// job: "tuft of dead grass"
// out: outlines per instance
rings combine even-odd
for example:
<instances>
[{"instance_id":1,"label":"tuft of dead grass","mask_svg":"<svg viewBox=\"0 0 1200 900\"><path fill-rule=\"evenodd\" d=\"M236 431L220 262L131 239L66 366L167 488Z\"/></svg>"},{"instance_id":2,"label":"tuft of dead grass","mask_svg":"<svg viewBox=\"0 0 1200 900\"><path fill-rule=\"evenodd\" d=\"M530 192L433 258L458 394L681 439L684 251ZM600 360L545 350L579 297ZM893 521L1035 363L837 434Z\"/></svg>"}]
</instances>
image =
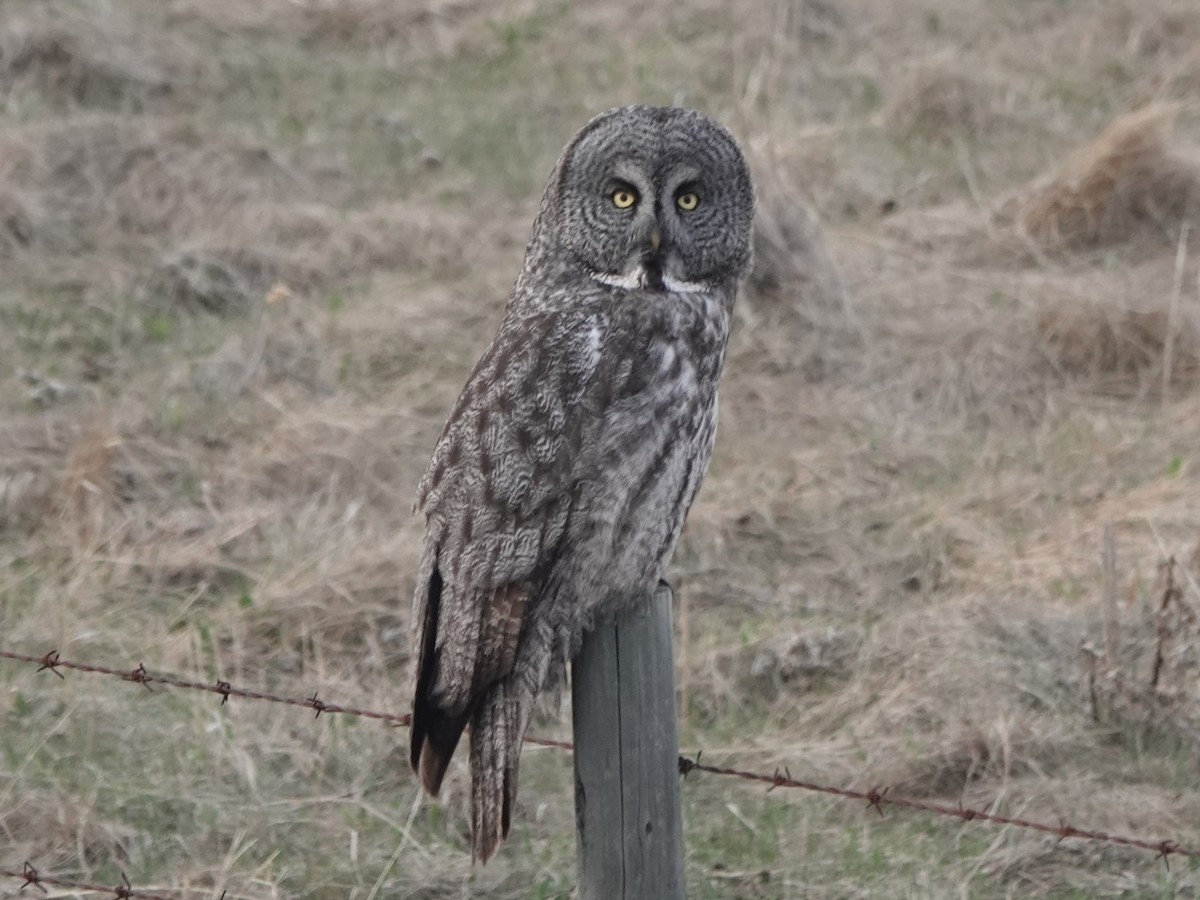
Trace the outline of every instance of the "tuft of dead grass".
<instances>
[{"instance_id":1,"label":"tuft of dead grass","mask_svg":"<svg viewBox=\"0 0 1200 900\"><path fill-rule=\"evenodd\" d=\"M1169 59L1176 54L1193 52L1200 41L1200 14L1191 3L1180 3L1147 20L1131 16L1128 21L1119 22L1121 36L1125 38L1127 48L1143 60L1152 60L1157 57Z\"/></svg>"},{"instance_id":2,"label":"tuft of dead grass","mask_svg":"<svg viewBox=\"0 0 1200 900\"><path fill-rule=\"evenodd\" d=\"M461 217L440 215L405 203L391 203L348 214L323 203L285 203L251 200L230 211L220 230L200 229L169 246L143 277L137 291L145 302L168 310L226 315L247 312L278 283L304 295L329 290L361 273L403 269L410 272L447 276L463 265L468 247L459 238L466 226Z\"/></svg>"},{"instance_id":3,"label":"tuft of dead grass","mask_svg":"<svg viewBox=\"0 0 1200 900\"><path fill-rule=\"evenodd\" d=\"M167 308L223 314L245 311L277 281L298 289L323 290L360 272L404 268L419 272L445 273L461 265L468 248L458 237L466 231L463 218L394 199L347 213L348 189L339 172L309 170L262 144L224 139L171 120L88 117L58 127L27 129L0 140L0 258L39 260L95 249L127 253L130 246L154 251L133 289L141 299Z\"/></svg>"},{"instance_id":4,"label":"tuft of dead grass","mask_svg":"<svg viewBox=\"0 0 1200 900\"><path fill-rule=\"evenodd\" d=\"M1084 726L1045 713L1075 701L1079 688L1076 680L1063 678L1063 658L1073 659L1078 636L1068 619L1012 594L1002 598L985 595L898 610L893 621L874 632L863 646L861 677L849 683L840 703L862 706L854 712L857 722L872 722L875 745L859 778L894 786L898 793L931 797L961 797L976 784L1007 784L1027 774L1050 775L1071 758L1072 752L1084 741ZM892 664L903 659L904 678L894 678ZM1037 684L1037 696L1029 695L1030 684Z\"/></svg>"},{"instance_id":5,"label":"tuft of dead grass","mask_svg":"<svg viewBox=\"0 0 1200 900\"><path fill-rule=\"evenodd\" d=\"M9 415L0 434L0 527L20 533L36 527L48 534L64 523L72 523L68 529L78 535L89 530L112 496L110 464L115 446L115 436L104 415L95 415L80 422L77 415L55 414Z\"/></svg>"},{"instance_id":6,"label":"tuft of dead grass","mask_svg":"<svg viewBox=\"0 0 1200 900\"><path fill-rule=\"evenodd\" d=\"M82 855L128 863L131 858L129 844L134 836L131 829L121 827L92 810L81 809L75 800L64 791L51 790L44 793L40 791L20 798L17 804L0 817L0 833L17 855L34 859L52 858L63 845L75 845Z\"/></svg>"},{"instance_id":7,"label":"tuft of dead grass","mask_svg":"<svg viewBox=\"0 0 1200 900\"><path fill-rule=\"evenodd\" d=\"M918 422L983 426L1018 422L1028 425L1040 422L1046 412L1049 394L1062 382L1062 377L1048 364L1038 342L1033 305L1018 295L1010 297L979 290L984 286L947 280L933 263L925 271L900 277L885 276L886 305L877 313L867 334L867 352L853 379L866 393L875 415L894 419L902 428ZM893 285L901 286L905 299L892 295Z\"/></svg>"},{"instance_id":8,"label":"tuft of dead grass","mask_svg":"<svg viewBox=\"0 0 1200 900\"><path fill-rule=\"evenodd\" d=\"M66 531L80 548L91 546L106 533L117 507L115 488L112 476L112 465L120 439L104 411L97 411L84 423L65 460L65 468L57 491L59 512Z\"/></svg>"},{"instance_id":9,"label":"tuft of dead grass","mask_svg":"<svg viewBox=\"0 0 1200 900\"><path fill-rule=\"evenodd\" d=\"M220 218L252 198L259 202L310 197L318 193L316 182L266 146L232 142L204 135L191 127L165 120L96 116L6 134L0 149L0 210L8 210L8 242L0 241L0 252L26 248L50 252L70 252L121 236L168 239Z\"/></svg>"},{"instance_id":10,"label":"tuft of dead grass","mask_svg":"<svg viewBox=\"0 0 1200 900\"><path fill-rule=\"evenodd\" d=\"M1176 239L1182 223L1200 212L1200 162L1176 154L1168 143L1179 108L1173 105L1157 104L1118 117L1094 140L1073 152L1054 176L1026 188L1002 210L1002 215L1044 250L1077 250L1147 238L1159 242Z\"/></svg>"},{"instance_id":11,"label":"tuft of dead grass","mask_svg":"<svg viewBox=\"0 0 1200 900\"><path fill-rule=\"evenodd\" d=\"M1115 604L1106 616L1103 645L1098 641L1088 641L1083 648L1088 670L1089 705L1093 719L1098 723L1136 728L1146 734L1167 736L1194 751L1200 748L1200 693L1197 689L1200 660L1195 640L1200 606L1200 589L1194 576L1195 559L1187 562L1170 557L1156 560L1156 574L1140 604L1127 604L1125 610ZM1116 544L1114 540L1110 588L1114 595L1120 593L1122 574L1116 563Z\"/></svg>"},{"instance_id":12,"label":"tuft of dead grass","mask_svg":"<svg viewBox=\"0 0 1200 900\"><path fill-rule=\"evenodd\" d=\"M812 686L850 677L855 666L857 649L862 637L831 626L821 630L798 632L772 636L742 650L730 662L730 670L749 674L739 686L741 690L761 695L772 700L787 692L800 694Z\"/></svg>"},{"instance_id":13,"label":"tuft of dead grass","mask_svg":"<svg viewBox=\"0 0 1200 900\"><path fill-rule=\"evenodd\" d=\"M971 785L981 782L1004 781L1046 768L1051 756L1051 746L1028 725L1001 717L985 724L964 719L942 728L943 737L939 744L916 758L884 767L888 783L899 793L918 797L961 796Z\"/></svg>"},{"instance_id":14,"label":"tuft of dead grass","mask_svg":"<svg viewBox=\"0 0 1200 900\"><path fill-rule=\"evenodd\" d=\"M479 0L454 0L414 4L397 4L381 0L309 0L304 3L290 5L308 39L373 45L396 43L447 56L455 51L467 30L463 26L465 19L478 18L481 13L488 13L493 5Z\"/></svg>"},{"instance_id":15,"label":"tuft of dead grass","mask_svg":"<svg viewBox=\"0 0 1200 900\"><path fill-rule=\"evenodd\" d=\"M81 14L71 15L47 4L36 4L0 20L0 94L11 104L32 93L53 105L140 111L182 86L198 79L200 65L197 58L162 32L141 32L134 21L106 3L102 9L92 2Z\"/></svg>"},{"instance_id":16,"label":"tuft of dead grass","mask_svg":"<svg viewBox=\"0 0 1200 900\"><path fill-rule=\"evenodd\" d=\"M1168 310L1127 308L1109 303L1072 301L1058 303L1042 310L1037 319L1037 333L1043 352L1056 368L1064 374L1107 384L1110 388L1123 384L1146 388L1161 382L1168 341L1172 344L1171 380L1178 382L1193 381L1200 373L1200 325L1193 316L1185 316L1173 323Z\"/></svg>"},{"instance_id":17,"label":"tuft of dead grass","mask_svg":"<svg viewBox=\"0 0 1200 900\"><path fill-rule=\"evenodd\" d=\"M283 32L308 45L354 52L364 47L410 58L447 58L463 51L466 45L476 42L480 33L488 34L489 27L513 17L529 13L530 5L519 2L486 2L482 0L426 0L398 3L387 0L268 0L250 5L239 0L181 0L175 5L178 16L198 20L222 31L267 35Z\"/></svg>"},{"instance_id":18,"label":"tuft of dead grass","mask_svg":"<svg viewBox=\"0 0 1200 900\"><path fill-rule=\"evenodd\" d=\"M466 229L461 217L394 200L346 213L347 192L337 172L314 173L262 145L203 134L191 127L168 120L91 117L56 127L27 129L0 142L0 258L40 260L99 248L121 252L132 246L153 249L155 258L137 277L134 292L144 301L170 309L227 314L245 311L273 285L281 281L299 291L323 290L360 272L404 268L419 272L444 273L461 265L468 248L458 238Z\"/></svg>"},{"instance_id":19,"label":"tuft of dead grass","mask_svg":"<svg viewBox=\"0 0 1200 900\"><path fill-rule=\"evenodd\" d=\"M883 114L884 123L889 132L901 139L920 137L934 140L949 141L958 136L977 134L985 131L994 118L986 86L977 78L957 65L943 59L925 62L912 69L902 80L898 89L885 106Z\"/></svg>"},{"instance_id":20,"label":"tuft of dead grass","mask_svg":"<svg viewBox=\"0 0 1200 900\"><path fill-rule=\"evenodd\" d=\"M168 251L147 277L142 287L143 294L175 310L186 311L202 311L217 314L244 313L250 309L272 277L260 257L246 247L235 248L195 249L181 248Z\"/></svg>"}]
</instances>

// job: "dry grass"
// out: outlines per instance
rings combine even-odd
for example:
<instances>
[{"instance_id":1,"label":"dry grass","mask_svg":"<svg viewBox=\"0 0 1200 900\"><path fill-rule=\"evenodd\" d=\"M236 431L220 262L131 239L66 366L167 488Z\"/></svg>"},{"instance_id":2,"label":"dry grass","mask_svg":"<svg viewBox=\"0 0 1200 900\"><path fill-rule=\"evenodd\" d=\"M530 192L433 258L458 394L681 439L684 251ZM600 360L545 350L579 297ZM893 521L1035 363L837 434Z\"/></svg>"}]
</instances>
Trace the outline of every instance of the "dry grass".
<instances>
[{"instance_id":1,"label":"dry grass","mask_svg":"<svg viewBox=\"0 0 1200 900\"><path fill-rule=\"evenodd\" d=\"M1145 388L1161 382L1168 341L1172 344L1174 361L1169 378L1180 381L1192 381L1200 371L1200 331L1193 316L1172 324L1168 310L1119 309L1101 304L1085 304L1081 306L1069 305L1044 310L1038 321L1039 334L1047 346L1047 354L1061 371L1111 385L1125 384Z\"/></svg>"},{"instance_id":2,"label":"dry grass","mask_svg":"<svg viewBox=\"0 0 1200 900\"><path fill-rule=\"evenodd\" d=\"M1073 4L751 3L571 8L537 3L52 0L36 8L6 6L0 28L0 542L0 627L6 647L108 661L403 712L409 666L408 600L419 535L410 497L446 411L493 328L518 265L542 180L564 140L588 113L620 101L689 102L730 121L752 153L760 196L754 274L736 313L716 457L675 562L683 748L729 764L969 804L1036 818L1197 844L1195 621L1159 616L1161 558L1174 553L1185 603L1200 604L1184 565L1199 550L1200 345L1195 230L1193 89L1195 10L1174 0L1118 1L1102 14ZM472 872L466 853L466 767L452 766L442 803L419 805L398 734L360 723L109 684L0 666L0 862L111 882L229 897L571 897L574 877L569 758L529 750L512 840L493 865ZM685 784L690 897L1182 896L1200 886L1198 868L1114 849L897 814L881 820L852 805L699 777ZM1100 539L1107 522L1116 533L1120 661L1092 679L1080 645L1104 646ZM536 730L565 734L566 711L549 711ZM1158 645L1166 658L1155 692L1146 677ZM1137 690L1124 700L1111 671Z\"/></svg>"},{"instance_id":3,"label":"dry grass","mask_svg":"<svg viewBox=\"0 0 1200 900\"><path fill-rule=\"evenodd\" d=\"M1011 212L1018 227L1047 250L1079 249L1129 241L1141 237L1171 241L1177 237L1182 222L1194 219L1200 209L1200 162L1180 156L1171 151L1167 142L1178 108L1166 105L1155 105L1117 118L1093 141L1073 152L1051 181L1033 187L1016 200Z\"/></svg>"},{"instance_id":4,"label":"dry grass","mask_svg":"<svg viewBox=\"0 0 1200 900\"><path fill-rule=\"evenodd\" d=\"M897 93L892 96L884 110L884 118L887 128L901 139L921 138L948 141L988 130L996 124L987 89L960 62L943 59L923 62L906 74Z\"/></svg>"},{"instance_id":5,"label":"dry grass","mask_svg":"<svg viewBox=\"0 0 1200 900\"><path fill-rule=\"evenodd\" d=\"M26 104L46 102L59 106L112 109L140 112L199 80L202 67L199 56L165 32L145 33L138 28L133 16L109 2L88 2L67 10L66 5L30 4L18 12L14 3L0 19L0 93L17 112Z\"/></svg>"},{"instance_id":6,"label":"dry grass","mask_svg":"<svg viewBox=\"0 0 1200 900\"><path fill-rule=\"evenodd\" d=\"M806 200L786 183L774 167L759 161L754 167L757 202L754 237L754 260L741 316L764 361L784 370L798 371L813 379L825 378L834 367L846 363L854 347L861 345L861 327L828 248L818 219Z\"/></svg>"},{"instance_id":7,"label":"dry grass","mask_svg":"<svg viewBox=\"0 0 1200 900\"><path fill-rule=\"evenodd\" d=\"M7 134L0 155L0 182L9 207L7 252L13 256L28 248L43 254L78 251L123 238L176 238L203 224L221 220L252 197L254 203L314 195L316 186L270 149L209 139L189 126L166 120L102 116L82 116Z\"/></svg>"}]
</instances>

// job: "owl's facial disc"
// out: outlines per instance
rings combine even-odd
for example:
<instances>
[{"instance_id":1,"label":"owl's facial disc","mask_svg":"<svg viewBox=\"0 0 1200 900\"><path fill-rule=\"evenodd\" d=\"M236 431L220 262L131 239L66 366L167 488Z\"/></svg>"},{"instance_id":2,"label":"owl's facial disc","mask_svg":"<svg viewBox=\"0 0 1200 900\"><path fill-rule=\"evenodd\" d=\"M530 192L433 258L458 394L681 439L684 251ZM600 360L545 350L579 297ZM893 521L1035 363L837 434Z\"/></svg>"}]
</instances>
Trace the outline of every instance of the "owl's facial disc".
<instances>
[{"instance_id":1,"label":"owl's facial disc","mask_svg":"<svg viewBox=\"0 0 1200 900\"><path fill-rule=\"evenodd\" d=\"M554 202L553 215L543 218L546 240L576 266L574 273L619 290L677 293L733 291L749 264L753 193L744 159L733 138L718 123L690 110L628 107L594 119L568 148L546 194Z\"/></svg>"}]
</instances>

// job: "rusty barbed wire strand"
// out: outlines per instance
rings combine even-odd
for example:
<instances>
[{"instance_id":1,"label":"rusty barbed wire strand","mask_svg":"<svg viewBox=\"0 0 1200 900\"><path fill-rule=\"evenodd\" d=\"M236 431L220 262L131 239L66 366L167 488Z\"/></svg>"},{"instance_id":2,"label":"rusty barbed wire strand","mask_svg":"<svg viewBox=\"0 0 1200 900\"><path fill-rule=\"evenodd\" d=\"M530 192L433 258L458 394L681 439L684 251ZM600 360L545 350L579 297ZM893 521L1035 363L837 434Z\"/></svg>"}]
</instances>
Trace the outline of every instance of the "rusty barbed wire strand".
<instances>
[{"instance_id":1,"label":"rusty barbed wire strand","mask_svg":"<svg viewBox=\"0 0 1200 900\"><path fill-rule=\"evenodd\" d=\"M102 665L86 664L60 658L57 651L52 651L40 657L0 650L0 658L39 665L39 671L50 671L61 677L60 669L64 669L115 677L150 688L155 684L221 695L223 706L230 697L271 702L315 710L318 717L323 713L349 715L382 721L401 726L410 725L410 716L387 713L329 703L321 700L315 691L312 696L301 699L234 687L228 681L204 682L152 674L140 663L133 670L122 670Z\"/></svg>"},{"instance_id":2,"label":"rusty barbed wire strand","mask_svg":"<svg viewBox=\"0 0 1200 900\"><path fill-rule=\"evenodd\" d=\"M1200 859L1200 849L1189 849L1172 840L1151 840L1115 834L1100 830L1079 828L1062 821L1056 825L1003 815L969 807L948 805L889 795L889 788L882 787L860 790L830 786L792 778L786 768L769 775L700 763L698 754L695 759L679 756L679 771L686 778L693 770L771 785L767 791L782 787L792 788L863 801L882 816L884 806L892 806L956 818L966 822L979 821L1022 828L1056 836L1060 840L1073 838L1103 842L1151 851L1166 862L1173 855Z\"/></svg>"},{"instance_id":3,"label":"rusty barbed wire strand","mask_svg":"<svg viewBox=\"0 0 1200 900\"><path fill-rule=\"evenodd\" d=\"M792 778L788 769L777 769L771 774L715 766L700 762L701 753L694 758L680 755L678 761L679 774L685 778L695 771L769 785L768 790L788 788L863 801L882 816L884 806L897 807L961 820L1011 826L1055 836L1060 840L1077 839L1108 843L1153 852L1168 865L1171 856L1200 859L1200 849L1188 848L1171 839L1154 840L1117 834L1101 830L1077 827L1064 821L1054 824L1003 815L972 807L953 806L891 795L887 786L864 790L838 787ZM409 714L395 714L331 703L319 699L317 693L303 699L234 687L228 681L201 682L150 673L140 662L133 670L61 659L56 650L39 656L0 650L0 658L39 666L38 671L48 671L62 678L62 669L114 677L149 688L156 684L220 695L224 706L230 697L276 703L315 710L318 717L323 713L357 716L406 727L412 723ZM529 736L525 736L525 743L564 750L574 750L572 742ZM0 870L0 875L24 878L28 875ZM150 897L139 893L120 894L116 897Z\"/></svg>"},{"instance_id":4,"label":"rusty barbed wire strand","mask_svg":"<svg viewBox=\"0 0 1200 900\"><path fill-rule=\"evenodd\" d=\"M222 697L221 705L225 705L230 697L274 703L314 710L318 718L322 714L339 714L371 719L402 727L411 726L411 715L389 713L326 702L320 699L317 692L303 699L254 690L235 687L228 681L203 682L150 673L141 662L135 669L120 669L103 665L82 663L60 658L58 651L52 651L39 657L0 649L0 658L39 666L38 671L48 671L62 678L61 669L114 677L149 688L155 684L215 694ZM527 736L526 743L558 749L573 750L573 744L565 741Z\"/></svg>"},{"instance_id":5,"label":"rusty barbed wire strand","mask_svg":"<svg viewBox=\"0 0 1200 900\"><path fill-rule=\"evenodd\" d=\"M42 874L26 860L20 871L0 868L0 876L24 881L17 893L24 892L27 887L36 887L44 894L48 894L47 886L79 891L86 891L109 896L121 900L176 900L174 898L133 888L126 875L122 871L122 883L115 886L69 880Z\"/></svg>"}]
</instances>

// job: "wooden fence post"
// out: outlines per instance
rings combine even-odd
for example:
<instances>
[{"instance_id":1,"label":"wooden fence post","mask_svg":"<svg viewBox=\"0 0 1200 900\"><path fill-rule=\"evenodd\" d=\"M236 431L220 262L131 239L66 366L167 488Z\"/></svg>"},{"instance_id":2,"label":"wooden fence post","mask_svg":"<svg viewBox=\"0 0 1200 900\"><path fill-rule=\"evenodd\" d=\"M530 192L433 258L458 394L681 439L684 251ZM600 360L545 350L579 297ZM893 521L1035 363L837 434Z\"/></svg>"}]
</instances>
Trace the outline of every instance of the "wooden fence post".
<instances>
[{"instance_id":1,"label":"wooden fence post","mask_svg":"<svg viewBox=\"0 0 1200 900\"><path fill-rule=\"evenodd\" d=\"M583 900L680 900L684 899L683 850L679 792L678 752L672 647L672 591L664 583L649 602L614 625L603 625L587 635L572 668L572 688L579 897Z\"/></svg>"}]
</instances>

